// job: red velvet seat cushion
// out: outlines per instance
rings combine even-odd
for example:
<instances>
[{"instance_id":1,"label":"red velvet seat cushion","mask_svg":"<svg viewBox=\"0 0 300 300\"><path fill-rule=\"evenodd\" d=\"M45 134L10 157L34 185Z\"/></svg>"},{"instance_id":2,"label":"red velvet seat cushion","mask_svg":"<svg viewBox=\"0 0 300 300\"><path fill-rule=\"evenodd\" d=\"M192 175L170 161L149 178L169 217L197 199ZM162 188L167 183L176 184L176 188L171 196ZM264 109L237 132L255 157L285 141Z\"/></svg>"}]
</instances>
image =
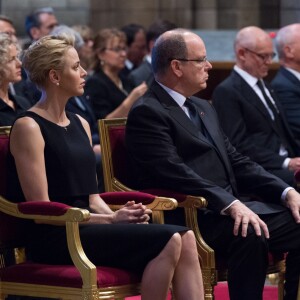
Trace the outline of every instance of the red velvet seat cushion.
<instances>
[{"instance_id":1,"label":"red velvet seat cushion","mask_svg":"<svg viewBox=\"0 0 300 300\"><path fill-rule=\"evenodd\" d=\"M18 203L18 208L21 213L26 214L47 215L56 216L60 216L65 214L70 207L70 206L67 205L62 203L45 201L31 201L29 202L24 202Z\"/></svg>"},{"instance_id":2,"label":"red velvet seat cushion","mask_svg":"<svg viewBox=\"0 0 300 300\"><path fill-rule=\"evenodd\" d=\"M4 268L5 269L0 270L0 275L1 281L6 281L10 282L34 284L51 285L56 286L78 288L82 288L82 282L79 271L74 266L64 265L49 265L33 263L28 262ZM98 287L104 287L120 285L132 284L140 282L140 277L130 272L120 269L105 267L97 267L97 283Z\"/></svg>"},{"instance_id":3,"label":"red velvet seat cushion","mask_svg":"<svg viewBox=\"0 0 300 300\"><path fill-rule=\"evenodd\" d=\"M150 204L155 198L155 196L148 193L134 191L132 192L107 192L100 194L101 198L107 203L110 204L119 205L123 205L127 203L129 201L133 200L137 203L141 202L145 205Z\"/></svg>"},{"instance_id":4,"label":"red velvet seat cushion","mask_svg":"<svg viewBox=\"0 0 300 300\"><path fill-rule=\"evenodd\" d=\"M187 195L181 193L168 190L156 188L151 188L153 189L147 189L143 190L143 192L159 196L163 197L167 197L176 199L178 203L180 203L186 200Z\"/></svg>"}]
</instances>

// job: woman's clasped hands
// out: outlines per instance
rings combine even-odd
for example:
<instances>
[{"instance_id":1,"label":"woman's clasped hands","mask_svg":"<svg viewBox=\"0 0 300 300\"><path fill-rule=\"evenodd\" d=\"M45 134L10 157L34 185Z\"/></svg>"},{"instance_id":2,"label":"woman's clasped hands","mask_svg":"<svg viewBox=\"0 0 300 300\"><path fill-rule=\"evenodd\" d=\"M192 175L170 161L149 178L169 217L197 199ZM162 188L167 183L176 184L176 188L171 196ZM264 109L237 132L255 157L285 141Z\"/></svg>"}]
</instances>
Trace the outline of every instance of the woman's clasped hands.
<instances>
[{"instance_id":1,"label":"woman's clasped hands","mask_svg":"<svg viewBox=\"0 0 300 300\"><path fill-rule=\"evenodd\" d=\"M122 208L114 212L112 223L129 223L144 224L149 222L150 217L149 215L153 212L141 203L135 203L135 201L128 201Z\"/></svg>"}]
</instances>

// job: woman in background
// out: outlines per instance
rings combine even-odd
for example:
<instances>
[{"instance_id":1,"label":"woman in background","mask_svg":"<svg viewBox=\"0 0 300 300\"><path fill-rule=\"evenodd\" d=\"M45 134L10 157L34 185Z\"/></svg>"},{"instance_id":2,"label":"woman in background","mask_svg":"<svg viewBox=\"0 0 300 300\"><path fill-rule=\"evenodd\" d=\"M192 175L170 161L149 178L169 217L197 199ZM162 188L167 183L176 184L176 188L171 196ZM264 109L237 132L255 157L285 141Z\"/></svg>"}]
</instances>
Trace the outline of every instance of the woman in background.
<instances>
[{"instance_id":1,"label":"woman in background","mask_svg":"<svg viewBox=\"0 0 300 300\"><path fill-rule=\"evenodd\" d=\"M109 29L104 29L98 32L95 37L94 42L95 63L94 64L94 74L87 79L87 83L85 89L85 93L87 97L92 103L94 112L97 119L127 117L129 111L134 102L146 92L147 88L145 83L140 84L140 85L132 90L132 86L130 82L124 80L122 81L119 75L120 71L124 68L127 55L126 37L123 32L114 28Z\"/></svg>"},{"instance_id":2,"label":"woman in background","mask_svg":"<svg viewBox=\"0 0 300 300\"><path fill-rule=\"evenodd\" d=\"M0 33L0 126L11 126L17 115L21 112L29 108L31 105L28 100L20 96L10 94L9 88L10 84L21 81L21 66L22 64L18 57L19 57L19 48L17 42L11 38L11 36L5 33Z\"/></svg>"},{"instance_id":3,"label":"woman in background","mask_svg":"<svg viewBox=\"0 0 300 300\"><path fill-rule=\"evenodd\" d=\"M130 201L117 211L113 212L100 197L97 191L95 171L95 158L91 144L91 134L87 121L75 114L64 111L69 97L82 95L85 82L86 71L81 67L78 55L70 38L62 36L45 36L29 47L24 57L24 66L30 78L42 91L42 97L33 107L18 118L12 128L10 136L9 174L7 199L23 201L58 201L75 207L86 208L92 214L88 222L80 224L80 234L83 248L89 259L97 265L116 267L142 273L142 300L165 300L172 280L174 293L177 300L203 300L202 276L193 232L185 227L170 225L147 224L150 212L143 204ZM71 259L67 248L65 227L57 224L33 224L28 250L32 260L40 263L71 264ZM122 255L118 252L122 248Z\"/></svg>"}]
</instances>

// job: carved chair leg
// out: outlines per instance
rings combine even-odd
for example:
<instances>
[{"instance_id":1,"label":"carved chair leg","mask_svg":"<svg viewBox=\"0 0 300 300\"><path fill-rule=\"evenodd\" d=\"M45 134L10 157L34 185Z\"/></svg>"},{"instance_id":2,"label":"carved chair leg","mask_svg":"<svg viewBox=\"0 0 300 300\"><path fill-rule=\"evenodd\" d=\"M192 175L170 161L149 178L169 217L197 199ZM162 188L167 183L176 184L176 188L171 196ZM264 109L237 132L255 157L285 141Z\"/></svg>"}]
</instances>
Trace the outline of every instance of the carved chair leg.
<instances>
[{"instance_id":1,"label":"carved chair leg","mask_svg":"<svg viewBox=\"0 0 300 300\"><path fill-rule=\"evenodd\" d=\"M300 300L300 277L299 279L298 292L297 296L297 300Z\"/></svg>"},{"instance_id":2,"label":"carved chair leg","mask_svg":"<svg viewBox=\"0 0 300 300\"><path fill-rule=\"evenodd\" d=\"M214 287L216 284L216 272L213 270L209 268L209 269L202 267L202 272L204 288L204 292L205 300L214 300Z\"/></svg>"},{"instance_id":3,"label":"carved chair leg","mask_svg":"<svg viewBox=\"0 0 300 300\"><path fill-rule=\"evenodd\" d=\"M278 275L278 300L283 300L284 296L284 287L285 273L283 272L279 272Z\"/></svg>"}]
</instances>

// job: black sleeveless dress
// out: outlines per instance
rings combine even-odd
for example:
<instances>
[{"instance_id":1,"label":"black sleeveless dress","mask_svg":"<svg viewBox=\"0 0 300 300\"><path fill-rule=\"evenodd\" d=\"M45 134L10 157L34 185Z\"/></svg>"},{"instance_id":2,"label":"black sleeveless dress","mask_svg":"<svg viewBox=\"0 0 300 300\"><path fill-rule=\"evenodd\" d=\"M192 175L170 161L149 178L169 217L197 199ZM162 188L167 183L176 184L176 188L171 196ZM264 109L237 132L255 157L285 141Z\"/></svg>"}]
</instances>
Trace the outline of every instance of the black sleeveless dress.
<instances>
[{"instance_id":1,"label":"black sleeveless dress","mask_svg":"<svg viewBox=\"0 0 300 300\"><path fill-rule=\"evenodd\" d=\"M79 118L75 114L67 113L70 123L67 127L61 127L47 120L33 112L27 111L19 117L27 116L33 118L39 126L45 142L45 148L44 153L49 196L52 201L62 202L71 206L89 209L88 195L97 193L95 162L95 157L88 138ZM88 257L94 264L104 266L117 267L138 272L142 272L148 262L159 254L174 233L188 231L186 227L172 225L144 224L90 224L88 225L80 225L80 234L83 248ZM42 263L59 264L72 264L68 251L64 226L39 225L34 223L28 243L28 255L34 261ZM9 153L8 166L8 179L7 198L13 201L25 201L19 182L13 157Z\"/></svg>"}]
</instances>

